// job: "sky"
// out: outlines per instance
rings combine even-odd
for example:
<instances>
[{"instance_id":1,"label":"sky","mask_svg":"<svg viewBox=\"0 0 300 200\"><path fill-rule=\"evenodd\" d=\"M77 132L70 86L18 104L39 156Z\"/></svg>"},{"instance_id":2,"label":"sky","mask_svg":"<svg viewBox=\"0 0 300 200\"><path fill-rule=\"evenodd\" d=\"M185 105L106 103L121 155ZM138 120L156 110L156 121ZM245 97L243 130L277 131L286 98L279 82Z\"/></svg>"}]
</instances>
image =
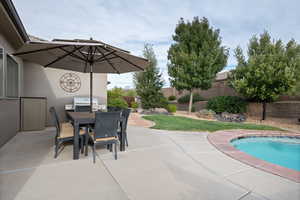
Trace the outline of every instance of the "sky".
<instances>
[{"instance_id":1,"label":"sky","mask_svg":"<svg viewBox=\"0 0 300 200\"><path fill-rule=\"evenodd\" d=\"M158 66L162 74L165 83L164 88L169 86L167 67L167 53L172 41L172 36L179 19L182 17L187 20L192 20L194 16L206 17L214 28L220 29L223 45L230 49L230 55L225 70L235 68L236 62L233 51L239 44L246 51L248 40L254 35L258 35L267 30L274 39L281 39L286 42L293 37L298 43L300 40L300 14L299 10L300 4L300 0L186 0L68 0L13 0L15 6L27 31L27 33L44 39L51 40L55 38L72 39L87 39L91 38L128 50L133 54L138 56L142 56L142 51L145 43L152 44L158 61ZM117 75L108 75L108 79L111 83L108 88L116 87L129 88L134 87L132 79L132 73Z\"/></svg>"}]
</instances>

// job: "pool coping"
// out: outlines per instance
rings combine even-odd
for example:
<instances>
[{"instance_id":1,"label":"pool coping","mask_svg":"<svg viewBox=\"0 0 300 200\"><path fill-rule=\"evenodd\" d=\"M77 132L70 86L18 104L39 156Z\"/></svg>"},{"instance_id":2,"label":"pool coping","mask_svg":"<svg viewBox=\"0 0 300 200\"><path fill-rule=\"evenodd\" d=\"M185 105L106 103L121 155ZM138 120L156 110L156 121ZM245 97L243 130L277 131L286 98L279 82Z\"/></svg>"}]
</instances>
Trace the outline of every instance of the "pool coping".
<instances>
[{"instance_id":1,"label":"pool coping","mask_svg":"<svg viewBox=\"0 0 300 200\"><path fill-rule=\"evenodd\" d=\"M275 136L282 136L293 137L297 136L300 137L300 133L289 132L275 131L263 131L241 130L230 130L226 131L219 131L212 133L207 136L208 141L220 151L234 159L244 163L251 166L276 175L286 178L295 182L300 183L300 172L295 170L291 169L278 165L259 159L241 151L232 146L230 143L232 140L245 137L249 137L262 136L266 137Z\"/></svg>"}]
</instances>

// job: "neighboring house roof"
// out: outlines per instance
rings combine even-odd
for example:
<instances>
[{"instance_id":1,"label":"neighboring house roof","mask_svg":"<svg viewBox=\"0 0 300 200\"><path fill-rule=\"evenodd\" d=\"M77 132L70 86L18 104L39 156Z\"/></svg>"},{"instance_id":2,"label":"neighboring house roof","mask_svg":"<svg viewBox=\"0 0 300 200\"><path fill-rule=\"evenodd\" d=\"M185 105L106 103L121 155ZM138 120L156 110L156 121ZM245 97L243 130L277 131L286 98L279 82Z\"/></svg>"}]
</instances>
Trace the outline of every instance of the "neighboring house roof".
<instances>
[{"instance_id":1,"label":"neighboring house roof","mask_svg":"<svg viewBox=\"0 0 300 200\"><path fill-rule=\"evenodd\" d=\"M41 41L47 41L47 40L31 35L27 35L29 36L29 40L32 41L36 42Z\"/></svg>"},{"instance_id":2,"label":"neighboring house roof","mask_svg":"<svg viewBox=\"0 0 300 200\"><path fill-rule=\"evenodd\" d=\"M22 39L24 43L27 41L29 41L29 38L26 31L18 14L11 0L1 0L0 3L1 3L3 7L0 7L0 8L4 8L7 14L12 22L18 33Z\"/></svg>"},{"instance_id":3,"label":"neighboring house roof","mask_svg":"<svg viewBox=\"0 0 300 200\"><path fill-rule=\"evenodd\" d=\"M225 71L217 73L216 77L216 81L226 80L228 77L230 72L228 71Z\"/></svg>"}]
</instances>

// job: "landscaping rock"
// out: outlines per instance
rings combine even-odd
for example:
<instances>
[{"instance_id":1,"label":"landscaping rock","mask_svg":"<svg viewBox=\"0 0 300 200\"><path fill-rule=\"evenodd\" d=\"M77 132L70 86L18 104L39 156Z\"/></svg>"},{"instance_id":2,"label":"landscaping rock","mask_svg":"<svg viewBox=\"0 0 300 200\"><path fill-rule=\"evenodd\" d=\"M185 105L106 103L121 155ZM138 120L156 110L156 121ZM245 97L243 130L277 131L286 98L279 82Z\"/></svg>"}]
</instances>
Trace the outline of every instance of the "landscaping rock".
<instances>
[{"instance_id":1,"label":"landscaping rock","mask_svg":"<svg viewBox=\"0 0 300 200\"><path fill-rule=\"evenodd\" d=\"M158 114L163 114L168 115L170 114L166 109L162 108L156 108L154 109L143 109L141 112L141 114L149 115Z\"/></svg>"},{"instance_id":2,"label":"landscaping rock","mask_svg":"<svg viewBox=\"0 0 300 200\"><path fill-rule=\"evenodd\" d=\"M229 122L244 122L246 120L246 116L242 114L234 114L226 112L223 112L223 113L215 115L215 118L220 121Z\"/></svg>"},{"instance_id":3,"label":"landscaping rock","mask_svg":"<svg viewBox=\"0 0 300 200\"><path fill-rule=\"evenodd\" d=\"M197 117L201 118L210 119L214 119L216 114L213 110L201 109L203 110L200 110L197 114L196 113Z\"/></svg>"}]
</instances>

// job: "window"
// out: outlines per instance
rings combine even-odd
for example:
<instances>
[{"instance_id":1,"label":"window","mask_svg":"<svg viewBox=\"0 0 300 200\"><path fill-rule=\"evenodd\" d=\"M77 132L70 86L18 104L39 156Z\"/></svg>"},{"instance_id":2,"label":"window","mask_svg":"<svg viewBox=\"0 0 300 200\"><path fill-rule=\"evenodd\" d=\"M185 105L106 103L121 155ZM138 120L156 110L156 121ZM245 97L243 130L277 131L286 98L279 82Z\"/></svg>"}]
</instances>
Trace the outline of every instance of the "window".
<instances>
[{"instance_id":1,"label":"window","mask_svg":"<svg viewBox=\"0 0 300 200\"><path fill-rule=\"evenodd\" d=\"M19 95L19 68L18 64L11 56L7 55L7 59L6 78L6 96L9 97L18 97Z\"/></svg>"},{"instance_id":2,"label":"window","mask_svg":"<svg viewBox=\"0 0 300 200\"><path fill-rule=\"evenodd\" d=\"M3 97L4 95L4 76L3 78L4 70L4 57L3 53L4 55L3 49L0 48L0 97Z\"/></svg>"},{"instance_id":3,"label":"window","mask_svg":"<svg viewBox=\"0 0 300 200\"><path fill-rule=\"evenodd\" d=\"M0 98L18 98L19 96L19 64L15 61L13 57L7 54L6 54L4 50L0 48Z\"/></svg>"}]
</instances>

